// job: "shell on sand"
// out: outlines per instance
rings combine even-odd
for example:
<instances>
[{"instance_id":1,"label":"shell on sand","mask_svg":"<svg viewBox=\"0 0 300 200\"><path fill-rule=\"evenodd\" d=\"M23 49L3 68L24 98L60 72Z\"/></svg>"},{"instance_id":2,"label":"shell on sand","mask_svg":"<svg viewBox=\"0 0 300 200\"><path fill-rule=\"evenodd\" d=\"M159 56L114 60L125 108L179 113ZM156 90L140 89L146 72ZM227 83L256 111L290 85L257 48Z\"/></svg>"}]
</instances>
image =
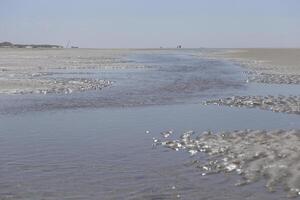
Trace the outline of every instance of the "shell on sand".
<instances>
[{"instance_id":1,"label":"shell on sand","mask_svg":"<svg viewBox=\"0 0 300 200\"><path fill-rule=\"evenodd\" d=\"M240 107L255 108L259 108L265 110L269 110L275 112L279 112L296 114L300 114L300 96L273 96L269 95L267 96L235 96L222 99L213 100L205 101L204 104L207 105L213 104Z\"/></svg>"},{"instance_id":2,"label":"shell on sand","mask_svg":"<svg viewBox=\"0 0 300 200\"><path fill-rule=\"evenodd\" d=\"M186 151L192 156L194 160L191 164L203 171L202 175L206 175L216 173L234 173L239 174L242 178L236 185L242 185L254 182L264 178L267 180L266 186L269 191L273 191L276 186L284 186L287 190L289 196L296 196L300 194L300 130L275 130L271 131L261 130L237 130L230 132L220 132L216 133L208 132L203 132L197 136L193 136L189 133L183 133L180 138L173 140L155 140L154 145L158 145L178 151ZM203 153L208 156L196 158L196 155Z\"/></svg>"}]
</instances>

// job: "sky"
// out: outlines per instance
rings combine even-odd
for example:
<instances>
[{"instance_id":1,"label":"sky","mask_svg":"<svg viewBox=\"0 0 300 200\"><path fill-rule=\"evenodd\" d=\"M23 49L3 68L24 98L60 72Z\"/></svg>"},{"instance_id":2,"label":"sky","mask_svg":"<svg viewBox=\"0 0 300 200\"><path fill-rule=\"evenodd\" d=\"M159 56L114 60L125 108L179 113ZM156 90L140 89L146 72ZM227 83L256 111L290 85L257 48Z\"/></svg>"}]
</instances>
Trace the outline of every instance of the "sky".
<instances>
[{"instance_id":1,"label":"sky","mask_svg":"<svg viewBox=\"0 0 300 200\"><path fill-rule=\"evenodd\" d=\"M286 48L290 47L295 48L300 47L300 0L0 0L0 41L7 41L26 44L31 43L39 44L43 43L65 45L71 40L71 45L89 48L143 48L174 47L181 45L187 48L214 47L226 48L257 47Z\"/></svg>"}]
</instances>

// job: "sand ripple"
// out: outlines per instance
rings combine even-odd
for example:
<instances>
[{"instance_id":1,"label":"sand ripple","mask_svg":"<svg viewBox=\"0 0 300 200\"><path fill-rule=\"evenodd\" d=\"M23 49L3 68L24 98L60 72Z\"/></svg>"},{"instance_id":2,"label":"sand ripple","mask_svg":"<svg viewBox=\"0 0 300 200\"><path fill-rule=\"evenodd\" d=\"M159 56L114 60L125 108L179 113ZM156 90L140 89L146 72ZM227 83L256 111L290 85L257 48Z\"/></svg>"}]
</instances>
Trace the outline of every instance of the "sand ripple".
<instances>
[{"instance_id":1,"label":"sand ripple","mask_svg":"<svg viewBox=\"0 0 300 200\"><path fill-rule=\"evenodd\" d=\"M252 72L248 72L250 73L246 73L249 75L248 82L253 82L271 84L300 84L300 75L281 74L274 74L264 73Z\"/></svg>"},{"instance_id":2,"label":"sand ripple","mask_svg":"<svg viewBox=\"0 0 300 200\"><path fill-rule=\"evenodd\" d=\"M71 78L73 79L50 80L22 80L18 79L14 80L15 79L7 80L0 80L0 84L3 86L8 85L0 90L0 94L38 94L69 94L75 92L80 92L94 90L100 90L111 85L113 81L105 80L91 79Z\"/></svg>"},{"instance_id":3,"label":"sand ripple","mask_svg":"<svg viewBox=\"0 0 300 200\"><path fill-rule=\"evenodd\" d=\"M266 186L269 191L274 191L276 186L283 186L288 193L288 196L296 196L300 195L300 130L287 130L289 131L279 130L270 131L262 130L238 130L231 132L218 132L220 133L204 132L196 137L193 131L183 133L179 139L171 140L164 137L162 140L154 139L154 146L160 145L178 151L185 151L190 153L195 159L191 164L203 171L202 175L206 175L214 173L236 173L243 177L236 185L242 185L258 181L263 178L266 179ZM198 160L196 154L206 154L205 158L199 156Z\"/></svg>"},{"instance_id":4,"label":"sand ripple","mask_svg":"<svg viewBox=\"0 0 300 200\"><path fill-rule=\"evenodd\" d=\"M212 100L210 100L203 103L206 105L213 104L240 107L255 108L259 108L265 110L269 110L275 112L279 112L296 114L300 114L300 96L277 96L277 97L269 95L270 96L235 96L222 99Z\"/></svg>"}]
</instances>

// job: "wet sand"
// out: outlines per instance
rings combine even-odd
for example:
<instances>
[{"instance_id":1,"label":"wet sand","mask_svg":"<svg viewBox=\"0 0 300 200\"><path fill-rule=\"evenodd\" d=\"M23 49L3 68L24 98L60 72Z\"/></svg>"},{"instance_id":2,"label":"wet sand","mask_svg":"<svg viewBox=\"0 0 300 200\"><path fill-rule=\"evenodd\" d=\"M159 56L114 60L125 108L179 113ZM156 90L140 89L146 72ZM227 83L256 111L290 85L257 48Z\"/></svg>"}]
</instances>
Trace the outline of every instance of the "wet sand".
<instances>
[{"instance_id":1,"label":"wet sand","mask_svg":"<svg viewBox=\"0 0 300 200\"><path fill-rule=\"evenodd\" d=\"M248 123L249 129L213 132L209 130L196 135L194 131L189 131L185 132L180 136L172 137L173 131L168 131L162 132L160 137L153 138L153 143L154 147L161 146L177 151L183 151L187 152L192 156L190 165L202 171L202 176L212 175L221 173L230 174L234 173L240 176L241 180L236 183L237 186L245 185L251 183L260 181L264 179L266 189L271 192L277 191L279 187L287 192L287 197L296 197L300 195L299 151L299 129L289 130L267 130L263 129L251 130L252 126ZM261 87L265 84L269 84L275 88L281 85L299 85L300 81L300 49L227 49L210 53L207 56L213 59L223 59L242 67L247 77L246 81L249 86L254 83ZM229 97L205 101L203 105L217 105L223 108L223 106L253 108L269 111L300 115L300 99L299 90L290 95L267 95L268 90L262 95L250 95L240 96L236 95ZM257 110L257 117L261 117Z\"/></svg>"},{"instance_id":2,"label":"wet sand","mask_svg":"<svg viewBox=\"0 0 300 200\"><path fill-rule=\"evenodd\" d=\"M215 61L199 58L192 55L199 50L119 50L85 49L44 50L10 49L6 51L0 48L0 65L4 71L0 73L0 107L0 113L35 111L58 109L67 109L89 107L97 108L104 107L141 106L147 105L170 104L184 102L188 99L199 102L199 98L214 94L230 92L240 89L245 84L240 79L240 72L232 67L224 68L222 61Z\"/></svg>"},{"instance_id":3,"label":"wet sand","mask_svg":"<svg viewBox=\"0 0 300 200\"><path fill-rule=\"evenodd\" d=\"M259 70L260 72L280 74L300 75L300 49L231 49L224 53L219 55L227 58L232 59L242 63L243 64L247 65L250 69L255 70Z\"/></svg>"},{"instance_id":4,"label":"wet sand","mask_svg":"<svg viewBox=\"0 0 300 200\"><path fill-rule=\"evenodd\" d=\"M219 51L213 52L208 56L218 59L224 59L237 64L245 69L245 72L248 76L248 82L253 82L273 84L300 84L300 63L299 59L300 55L300 49L219 49Z\"/></svg>"},{"instance_id":5,"label":"wet sand","mask_svg":"<svg viewBox=\"0 0 300 200\"><path fill-rule=\"evenodd\" d=\"M0 93L5 94L26 94L30 93L39 94L46 94L50 93L65 94L76 92L94 90L100 90L112 84L111 80L98 79L66 78L60 75L65 74L69 75L76 74L85 74L86 70L97 69L117 69L128 68L130 63L130 68L137 68L142 67L129 62L126 57L129 51L124 50L110 50L78 49L26 49L4 48L0 48Z\"/></svg>"},{"instance_id":6,"label":"wet sand","mask_svg":"<svg viewBox=\"0 0 300 200\"><path fill-rule=\"evenodd\" d=\"M284 95L274 97L274 96L269 95L267 96L236 96L225 98L226 99L210 100L203 103L206 105L214 104L217 105L222 105L240 107L254 108L258 108L275 112L280 112L292 114L300 114L300 96L282 96Z\"/></svg>"},{"instance_id":7,"label":"wet sand","mask_svg":"<svg viewBox=\"0 0 300 200\"><path fill-rule=\"evenodd\" d=\"M300 85L300 49L228 49L210 54L216 58L222 58L243 67L247 77L247 83L256 82L254 83L273 84L277 84L286 85L291 84ZM270 110L276 112L281 112L299 114L300 106L299 93L296 93L289 96L280 95L279 97L269 96L234 96L223 99L213 100L204 103L211 104L234 106L240 107L243 106L250 108L258 108L266 110Z\"/></svg>"},{"instance_id":8,"label":"wet sand","mask_svg":"<svg viewBox=\"0 0 300 200\"><path fill-rule=\"evenodd\" d=\"M271 78L266 84L258 81L249 82L242 72L263 73L263 67L254 69L232 59L225 59L223 50L96 50L79 50L8 51L0 54L1 76L0 87L12 89L20 89L17 93L0 94L0 150L3 154L0 158L0 198L11 199L186 199L285 199L286 195L295 196L299 194L299 130L299 94L296 83L286 84L286 77L281 77L280 85L275 85ZM113 83L106 87L94 88L98 79L102 83ZM167 148L152 148L152 138L154 138L154 147L159 143ZM195 137L185 130L194 130L200 134ZM243 188L234 186L241 177ZM200 55L209 54L216 57L210 60ZM220 106L200 104L205 100ZM277 190L273 193L267 192L265 185L270 190ZM188 151L192 158L180 151ZM75 92L68 93L69 89ZM178 133L184 133L181 137Z\"/></svg>"},{"instance_id":9,"label":"wet sand","mask_svg":"<svg viewBox=\"0 0 300 200\"><path fill-rule=\"evenodd\" d=\"M300 195L299 150L300 141L299 134L300 130L287 130L289 131L277 130L270 131L262 130L248 130L240 130L225 132L214 133L210 131L201 133L195 136L193 131L189 131L182 134L179 139L175 140L166 139L170 136L170 131L162 133L164 139L154 139L154 146L160 145L178 151L185 151L194 157L190 165L201 170L203 176L219 173L235 173L243 177L235 184L238 186L256 182L265 177L266 181L266 188L273 193L279 185L284 187L287 192L289 197L295 197ZM207 160L195 157L199 153L208 155Z\"/></svg>"}]
</instances>

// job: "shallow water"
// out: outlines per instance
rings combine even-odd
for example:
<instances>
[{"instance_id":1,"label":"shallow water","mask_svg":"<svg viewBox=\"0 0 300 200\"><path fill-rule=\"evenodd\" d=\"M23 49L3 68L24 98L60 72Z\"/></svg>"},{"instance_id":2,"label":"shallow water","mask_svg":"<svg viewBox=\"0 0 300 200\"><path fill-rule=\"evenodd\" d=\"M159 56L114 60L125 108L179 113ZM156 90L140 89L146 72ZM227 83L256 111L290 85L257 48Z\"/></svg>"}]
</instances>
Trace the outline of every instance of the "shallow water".
<instances>
[{"instance_id":1,"label":"shallow water","mask_svg":"<svg viewBox=\"0 0 300 200\"><path fill-rule=\"evenodd\" d=\"M97 92L91 91L66 95L14 95L1 95L0 100L0 113L10 113L68 108L95 107L113 107L167 104L194 102L199 102L199 98L209 97L213 95L223 95L237 91L245 86L242 75L238 69L230 64L219 61L206 59L193 56L196 51L176 51L138 51L128 52L128 66L126 69L104 68L92 69L94 68L82 69L61 69L57 70L53 69L48 70L49 75L44 76L45 79L66 79L75 78L108 80L113 82L112 86L103 89ZM136 64L144 66L143 68L135 68ZM133 67L130 67L131 63Z\"/></svg>"},{"instance_id":2,"label":"shallow water","mask_svg":"<svg viewBox=\"0 0 300 200\"><path fill-rule=\"evenodd\" d=\"M185 165L190 159L188 155L171 152L165 152L161 149L152 149L151 143L152 137L156 137L160 131L172 128L178 133L191 129L198 131L210 130L228 130L243 129L251 127L255 129L292 128L299 128L298 116L244 109L226 108L194 104L192 105L154 106L141 108L105 109L92 110L86 109L81 109L74 111L61 111L28 113L20 115L4 116L0 117L1 135L0 143L1 159L1 166L0 193L2 197L8 196L12 199L60 199L64 197L74 199L117 199L121 198L128 199L152 198L170 199L179 194L184 199L193 199L197 197L220 199L224 197L222 192L227 191L227 199L239 199L247 197L251 199L263 198L268 199L281 198L284 194L269 194L265 192L263 186L251 185L244 188L235 188L235 177L222 176L202 177L199 170ZM151 134L146 134L144 130L149 130ZM172 189L173 185L177 189Z\"/></svg>"},{"instance_id":3,"label":"shallow water","mask_svg":"<svg viewBox=\"0 0 300 200\"><path fill-rule=\"evenodd\" d=\"M202 172L189 164L192 159L189 155L160 148L152 149L152 138L157 137L161 131L171 129L175 130L175 136L186 130L193 130L200 132L208 130L217 131L229 131L239 129L287 129L300 128L299 116L251 109L200 105L203 99L258 91L244 84L243 75L237 66L233 66L228 63L195 58L189 52L179 51L169 53L158 53L140 52L130 55L131 62L141 63L147 67L142 69L106 70L85 70L92 73L75 74L78 76L101 76L115 81L113 87L97 92L89 92L66 95L10 95L1 97L0 114L0 199L148 199L284 199L287 195L280 189L274 193L265 192L263 180L257 183L241 187L234 186L238 177L221 174L209 176L201 176ZM272 92L276 93L276 87L272 87Z\"/></svg>"}]
</instances>

